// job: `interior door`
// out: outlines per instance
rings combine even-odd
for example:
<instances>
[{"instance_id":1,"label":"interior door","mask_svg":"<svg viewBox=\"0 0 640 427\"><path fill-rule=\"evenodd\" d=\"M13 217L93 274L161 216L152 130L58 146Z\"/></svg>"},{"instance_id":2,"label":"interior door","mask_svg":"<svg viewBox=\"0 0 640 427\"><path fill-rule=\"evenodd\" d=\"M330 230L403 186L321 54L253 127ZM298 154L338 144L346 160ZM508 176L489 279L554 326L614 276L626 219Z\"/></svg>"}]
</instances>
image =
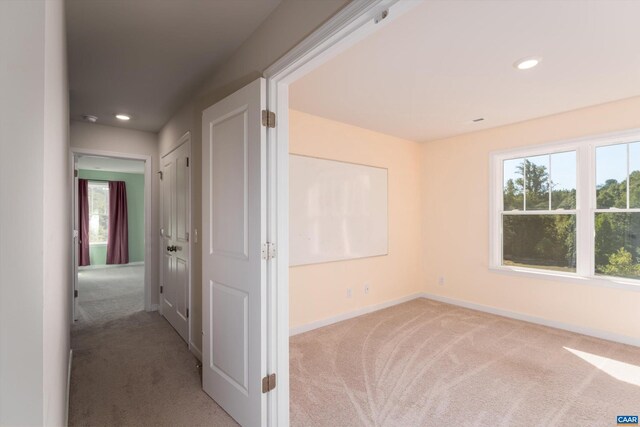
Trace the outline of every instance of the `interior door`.
<instances>
[{"instance_id":1,"label":"interior door","mask_svg":"<svg viewBox=\"0 0 640 427\"><path fill-rule=\"evenodd\" d=\"M72 275L73 286L72 295L72 320L77 322L77 312L78 314L77 304L79 292L78 289L78 274L79 252L79 229L80 231L79 220L78 183L78 162L76 154L72 155L73 167L73 186L72 195L73 223L72 240L73 244L72 255L72 266L73 270Z\"/></svg>"},{"instance_id":2,"label":"interior door","mask_svg":"<svg viewBox=\"0 0 640 427\"><path fill-rule=\"evenodd\" d=\"M266 373L266 263L260 252L266 236L266 128L261 125L261 113L265 105L265 79L258 79L203 112L203 295L203 389L237 421L244 426L266 425L266 396L262 391L262 379Z\"/></svg>"},{"instance_id":3,"label":"interior door","mask_svg":"<svg viewBox=\"0 0 640 427\"><path fill-rule=\"evenodd\" d=\"M161 312L164 316L186 342L189 343L189 313L190 293L189 282L190 252L189 237L190 223L189 219L190 207L190 179L189 166L190 142L187 141L162 158L161 200L162 248Z\"/></svg>"}]
</instances>

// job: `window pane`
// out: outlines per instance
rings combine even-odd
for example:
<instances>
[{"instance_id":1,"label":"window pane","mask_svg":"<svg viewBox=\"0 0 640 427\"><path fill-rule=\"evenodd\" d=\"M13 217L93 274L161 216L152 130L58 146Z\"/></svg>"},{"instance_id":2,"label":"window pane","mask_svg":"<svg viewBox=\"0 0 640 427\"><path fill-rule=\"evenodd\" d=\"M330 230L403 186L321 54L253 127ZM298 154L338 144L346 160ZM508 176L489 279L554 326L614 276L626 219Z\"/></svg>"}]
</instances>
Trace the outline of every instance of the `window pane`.
<instances>
[{"instance_id":1,"label":"window pane","mask_svg":"<svg viewBox=\"0 0 640 427\"><path fill-rule=\"evenodd\" d=\"M618 208L627 208L626 198L627 196L626 188L627 168L627 144L609 145L596 148L596 182L597 208L604 209L613 207Z\"/></svg>"},{"instance_id":2,"label":"window pane","mask_svg":"<svg viewBox=\"0 0 640 427\"><path fill-rule=\"evenodd\" d=\"M503 168L503 175L504 179L503 188L504 211L517 210L524 210L524 197L523 190L524 182L522 177L523 163L524 159L514 159L504 161Z\"/></svg>"},{"instance_id":3,"label":"window pane","mask_svg":"<svg viewBox=\"0 0 640 427\"><path fill-rule=\"evenodd\" d=\"M107 241L108 223L108 200L109 192L107 183L97 182L89 182L88 188L89 204L89 212L90 216L89 221L89 239L90 243L104 243Z\"/></svg>"},{"instance_id":4,"label":"window pane","mask_svg":"<svg viewBox=\"0 0 640 427\"><path fill-rule=\"evenodd\" d=\"M549 210L549 184L548 180L549 160L549 155L542 155L544 156L529 157L524 161L525 173L525 183L526 189L525 210Z\"/></svg>"},{"instance_id":5,"label":"window pane","mask_svg":"<svg viewBox=\"0 0 640 427\"><path fill-rule=\"evenodd\" d=\"M563 214L561 215L503 215L503 265L510 266L518 266L570 272L576 272L576 227L575 215Z\"/></svg>"},{"instance_id":6,"label":"window pane","mask_svg":"<svg viewBox=\"0 0 640 427\"><path fill-rule=\"evenodd\" d=\"M551 167L551 209L576 209L576 151L572 152L560 153L552 154L550 159Z\"/></svg>"},{"instance_id":7,"label":"window pane","mask_svg":"<svg viewBox=\"0 0 640 427\"><path fill-rule=\"evenodd\" d=\"M640 208L640 142L629 144L629 164L630 168L629 183L629 188L630 208Z\"/></svg>"},{"instance_id":8,"label":"window pane","mask_svg":"<svg viewBox=\"0 0 640 427\"><path fill-rule=\"evenodd\" d=\"M607 213L595 213L595 255L596 273L602 275L640 279L640 213Z\"/></svg>"}]
</instances>

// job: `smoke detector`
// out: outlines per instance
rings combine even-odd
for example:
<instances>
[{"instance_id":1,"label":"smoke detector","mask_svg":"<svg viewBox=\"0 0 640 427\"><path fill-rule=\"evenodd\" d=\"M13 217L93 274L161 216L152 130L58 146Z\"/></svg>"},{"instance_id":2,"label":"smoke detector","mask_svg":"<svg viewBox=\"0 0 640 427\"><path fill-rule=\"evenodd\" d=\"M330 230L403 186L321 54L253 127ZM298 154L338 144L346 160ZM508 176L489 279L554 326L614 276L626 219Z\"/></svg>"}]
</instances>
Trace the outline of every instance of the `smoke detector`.
<instances>
[{"instance_id":1,"label":"smoke detector","mask_svg":"<svg viewBox=\"0 0 640 427\"><path fill-rule=\"evenodd\" d=\"M87 121L91 123L93 123L97 122L98 118L97 116L91 115L84 115L82 116L83 120Z\"/></svg>"}]
</instances>

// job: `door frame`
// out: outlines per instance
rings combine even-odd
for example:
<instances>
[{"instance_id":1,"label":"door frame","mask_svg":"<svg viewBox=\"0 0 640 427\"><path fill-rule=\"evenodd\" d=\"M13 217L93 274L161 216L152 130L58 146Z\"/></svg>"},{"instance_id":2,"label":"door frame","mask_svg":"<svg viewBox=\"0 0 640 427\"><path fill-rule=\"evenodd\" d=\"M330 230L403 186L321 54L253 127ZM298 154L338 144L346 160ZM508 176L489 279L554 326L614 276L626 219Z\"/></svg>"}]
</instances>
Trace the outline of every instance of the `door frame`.
<instances>
[{"instance_id":1,"label":"door frame","mask_svg":"<svg viewBox=\"0 0 640 427\"><path fill-rule=\"evenodd\" d=\"M189 172L188 201L187 227L189 234L188 242L189 246L188 275L188 303L189 307L188 328L188 349L201 361L202 355L201 350L193 343L192 310L193 305L192 282L192 266L194 234L192 228L193 219L192 218L193 211L192 206L192 193L193 169L190 163ZM191 161L192 155L191 132L187 130L167 152L160 155L159 166L159 172L163 172L162 169L163 159L170 154L185 144L188 144L188 156ZM163 248L163 243L159 244L159 258L158 265L159 283L164 287L164 269L162 265L164 253ZM160 228L163 228L163 192L162 185L160 185L159 192L159 220ZM159 313L164 316L163 311L162 297L159 292ZM158 238L162 241L163 237L161 234Z\"/></svg>"},{"instance_id":2,"label":"door frame","mask_svg":"<svg viewBox=\"0 0 640 427\"><path fill-rule=\"evenodd\" d=\"M289 85L420 4L420 0L353 0L315 31L263 72L267 86L267 108L276 114L276 127L267 129L267 240L277 244L277 255L273 263L267 263L267 372L276 372L278 386L268 395L267 406L268 426L289 426L289 262Z\"/></svg>"},{"instance_id":3,"label":"door frame","mask_svg":"<svg viewBox=\"0 0 640 427\"><path fill-rule=\"evenodd\" d=\"M81 155L132 160L143 161L145 165L144 180L144 215L145 227L144 272L144 305L145 311L154 311L158 308L151 302L151 274L152 240L151 217L152 208L151 203L151 184L152 156L108 151L94 149L75 147L70 147L70 154L71 160L70 165L72 178L74 175L76 157ZM75 206L77 198L77 186L72 185L72 222L77 214ZM72 239L72 250L74 254L78 251L75 239ZM74 255L72 268L76 268L77 260ZM70 297L74 298L73 292L76 289L72 289ZM74 279L77 284L77 274ZM76 302L73 298L71 302Z\"/></svg>"}]
</instances>

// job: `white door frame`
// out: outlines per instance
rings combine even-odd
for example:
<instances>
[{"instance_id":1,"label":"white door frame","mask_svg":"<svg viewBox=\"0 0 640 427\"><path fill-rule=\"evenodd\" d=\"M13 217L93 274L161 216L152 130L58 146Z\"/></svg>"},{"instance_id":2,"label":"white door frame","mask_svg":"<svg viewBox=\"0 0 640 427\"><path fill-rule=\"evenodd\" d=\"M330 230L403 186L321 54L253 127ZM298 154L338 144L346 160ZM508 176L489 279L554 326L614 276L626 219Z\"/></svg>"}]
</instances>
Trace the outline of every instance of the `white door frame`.
<instances>
[{"instance_id":1,"label":"white door frame","mask_svg":"<svg viewBox=\"0 0 640 427\"><path fill-rule=\"evenodd\" d=\"M145 165L144 180L144 207L145 229L144 271L144 303L145 311L154 311L158 308L151 303L151 260L152 254L151 205L151 178L152 157L148 155L131 154L76 147L70 147L72 175L73 177L74 158L81 155L103 157L133 160L144 161ZM77 188L73 188L74 200L77 194ZM72 211L72 215L77 214Z\"/></svg>"},{"instance_id":2,"label":"white door frame","mask_svg":"<svg viewBox=\"0 0 640 427\"><path fill-rule=\"evenodd\" d=\"M267 241L276 242L278 252L275 261L275 266L269 265L267 272L267 371L277 373L277 386L268 396L268 423L272 426L289 426L289 217L289 167L288 163L289 149L289 113L288 86L295 81L421 3L419 0L353 0L319 28L265 71L264 76L267 80L267 108L276 113L276 128L268 128L267 141Z\"/></svg>"},{"instance_id":3,"label":"white door frame","mask_svg":"<svg viewBox=\"0 0 640 427\"><path fill-rule=\"evenodd\" d=\"M189 230L189 236L188 240L189 248L188 273L188 303L190 312L188 318L188 346L190 351L195 354L198 359L202 360L201 350L193 343L192 312L193 303L192 298L192 264L193 242L192 219L192 184L193 178L192 167L189 167L189 175L188 198L189 198L187 219L187 230ZM188 144L188 158L192 159L191 132L187 130L180 138L166 153L160 155L159 171L162 172L162 159L170 154L185 144ZM158 264L159 272L159 283L164 285L164 269L162 266L164 252L162 242L159 246L159 260ZM159 189L159 222L161 229L163 225L163 191L162 186ZM162 315L162 297L159 293L159 311ZM164 236L160 236L161 241Z\"/></svg>"}]
</instances>

